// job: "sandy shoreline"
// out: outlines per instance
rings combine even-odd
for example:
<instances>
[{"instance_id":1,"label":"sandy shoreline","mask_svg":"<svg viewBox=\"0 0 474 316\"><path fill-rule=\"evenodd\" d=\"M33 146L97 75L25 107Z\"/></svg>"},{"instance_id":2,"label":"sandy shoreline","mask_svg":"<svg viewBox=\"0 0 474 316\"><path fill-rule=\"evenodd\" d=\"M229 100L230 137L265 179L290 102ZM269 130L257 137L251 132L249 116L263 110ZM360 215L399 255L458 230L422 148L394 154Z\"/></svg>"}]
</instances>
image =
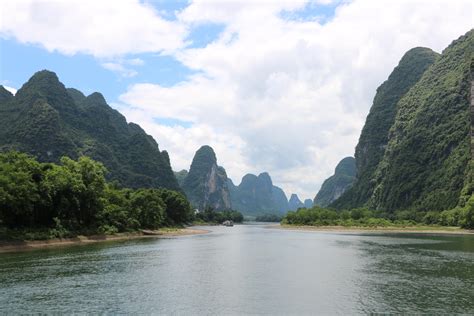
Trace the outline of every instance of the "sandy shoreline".
<instances>
[{"instance_id":1,"label":"sandy shoreline","mask_svg":"<svg viewBox=\"0 0 474 316\"><path fill-rule=\"evenodd\" d=\"M288 230L298 231L317 232L347 233L351 233L355 234L360 233L409 233L432 234L462 235L474 235L474 230L468 230L455 227L440 228L434 227L432 229L424 227L417 228L415 227L407 227L403 228L397 227L356 227L334 226L302 226L284 225L276 224L267 226L268 228Z\"/></svg>"},{"instance_id":2,"label":"sandy shoreline","mask_svg":"<svg viewBox=\"0 0 474 316\"><path fill-rule=\"evenodd\" d=\"M78 245L82 245L112 241L116 241L147 238L167 238L192 235L203 234L209 233L210 231L202 229L190 228L180 228L182 229L170 230L161 230L157 231L152 235L146 235L142 232L126 233L121 233L113 235L103 235L79 236L71 238L43 240L25 241L0 241L0 253L28 251L29 250Z\"/></svg>"}]
</instances>

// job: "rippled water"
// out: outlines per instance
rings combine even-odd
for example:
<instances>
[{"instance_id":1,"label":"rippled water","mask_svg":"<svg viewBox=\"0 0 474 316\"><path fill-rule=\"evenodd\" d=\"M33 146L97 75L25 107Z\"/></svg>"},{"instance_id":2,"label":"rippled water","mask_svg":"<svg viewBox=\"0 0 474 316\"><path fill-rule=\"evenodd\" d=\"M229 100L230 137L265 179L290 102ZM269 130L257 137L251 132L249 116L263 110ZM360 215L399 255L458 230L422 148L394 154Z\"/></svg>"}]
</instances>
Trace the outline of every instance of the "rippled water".
<instances>
[{"instance_id":1,"label":"rippled water","mask_svg":"<svg viewBox=\"0 0 474 316\"><path fill-rule=\"evenodd\" d=\"M365 314L374 312L437 313L474 313L474 236L428 236L400 234L364 235L291 231L265 228L261 225L241 225L232 227L208 227L210 234L181 237L170 239L147 239L8 254L0 254L0 312L26 313L31 312L88 312L178 314L269 314Z\"/></svg>"}]
</instances>

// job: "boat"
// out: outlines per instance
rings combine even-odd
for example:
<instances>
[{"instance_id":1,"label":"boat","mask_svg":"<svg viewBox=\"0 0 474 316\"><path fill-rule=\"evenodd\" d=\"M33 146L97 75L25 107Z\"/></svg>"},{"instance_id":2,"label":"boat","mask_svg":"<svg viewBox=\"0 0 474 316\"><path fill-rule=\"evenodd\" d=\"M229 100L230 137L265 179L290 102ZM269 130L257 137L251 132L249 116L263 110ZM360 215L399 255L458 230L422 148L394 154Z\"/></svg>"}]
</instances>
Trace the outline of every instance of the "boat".
<instances>
[{"instance_id":1,"label":"boat","mask_svg":"<svg viewBox=\"0 0 474 316\"><path fill-rule=\"evenodd\" d=\"M227 220L223 222L222 225L229 227L232 227L234 225L232 220Z\"/></svg>"},{"instance_id":2,"label":"boat","mask_svg":"<svg viewBox=\"0 0 474 316\"><path fill-rule=\"evenodd\" d=\"M141 230L141 232L145 235L162 235L163 233L159 231L153 230Z\"/></svg>"}]
</instances>

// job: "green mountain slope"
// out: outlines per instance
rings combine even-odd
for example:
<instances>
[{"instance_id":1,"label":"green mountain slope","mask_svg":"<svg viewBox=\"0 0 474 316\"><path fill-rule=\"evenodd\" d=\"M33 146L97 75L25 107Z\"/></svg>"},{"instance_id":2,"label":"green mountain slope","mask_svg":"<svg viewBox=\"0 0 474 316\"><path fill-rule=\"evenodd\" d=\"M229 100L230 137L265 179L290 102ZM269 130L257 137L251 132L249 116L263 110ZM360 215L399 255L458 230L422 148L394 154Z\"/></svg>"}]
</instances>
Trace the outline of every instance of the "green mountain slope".
<instances>
[{"instance_id":1,"label":"green mountain slope","mask_svg":"<svg viewBox=\"0 0 474 316\"><path fill-rule=\"evenodd\" d=\"M474 31L472 30L444 50L441 56L425 73L421 79L398 103L398 111L393 125L390 130L389 141L384 157L377 169L374 194L368 202L371 207L390 211L402 209L410 209L422 211L438 211L455 207L460 201L462 205L472 193L472 170L470 166L471 122L470 95L474 46Z\"/></svg>"},{"instance_id":2,"label":"green mountain slope","mask_svg":"<svg viewBox=\"0 0 474 316\"><path fill-rule=\"evenodd\" d=\"M378 88L371 108L360 136L355 152L355 156L357 172L357 179L353 186L342 195L332 206L339 208L345 208L358 207L363 205L368 201L372 194L374 189L374 181L376 168L382 159L388 142L389 131L394 122L398 106L398 102L421 77L428 67L433 64L438 57L438 54L427 48L418 47L410 50L403 56L398 65L392 72L387 80Z\"/></svg>"},{"instance_id":3,"label":"green mountain slope","mask_svg":"<svg viewBox=\"0 0 474 316\"><path fill-rule=\"evenodd\" d=\"M204 210L208 206L218 210L229 210L232 208L230 195L227 182L227 176L224 168L217 165L217 160L213 149L209 146L202 146L196 153L193 159L189 172L182 181L182 187L192 205L200 210Z\"/></svg>"},{"instance_id":4,"label":"green mountain slope","mask_svg":"<svg viewBox=\"0 0 474 316\"><path fill-rule=\"evenodd\" d=\"M123 186L135 188L140 187L164 187L178 191L179 187L170 166L169 158L166 152L160 152L158 144L137 125L132 123L127 123L125 118L117 111L108 106L102 95L96 92L86 97L80 91L73 89L66 89L53 72L42 70L31 77L14 96L10 97L0 88L0 151L14 149L32 154L41 161L50 162L58 162L61 156L68 156L74 159L85 154L103 163L110 172L109 178L120 182Z\"/></svg>"},{"instance_id":5,"label":"green mountain slope","mask_svg":"<svg viewBox=\"0 0 474 316\"><path fill-rule=\"evenodd\" d=\"M339 162L335 169L334 175L333 175L324 181L319 191L314 199L314 205L325 207L327 206L340 197L345 191L351 187L355 179L356 171L355 159L352 157L346 157Z\"/></svg>"}]
</instances>

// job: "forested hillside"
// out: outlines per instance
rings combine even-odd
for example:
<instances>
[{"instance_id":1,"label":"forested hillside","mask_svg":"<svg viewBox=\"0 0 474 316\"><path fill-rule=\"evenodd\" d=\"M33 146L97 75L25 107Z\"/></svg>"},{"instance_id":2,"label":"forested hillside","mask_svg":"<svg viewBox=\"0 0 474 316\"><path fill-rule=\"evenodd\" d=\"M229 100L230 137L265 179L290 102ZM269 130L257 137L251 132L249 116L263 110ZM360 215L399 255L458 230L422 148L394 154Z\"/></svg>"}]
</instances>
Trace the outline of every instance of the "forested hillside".
<instances>
[{"instance_id":1,"label":"forested hillside","mask_svg":"<svg viewBox=\"0 0 474 316\"><path fill-rule=\"evenodd\" d=\"M347 209L363 206L390 213L397 211L410 211L414 218L416 213L421 214L432 211L441 211L463 206L473 193L473 178L471 144L471 126L470 93L471 87L474 44L474 31L470 31L454 42L439 56L426 49L417 48L408 52L403 58L388 80L379 88L356 149L357 180L351 188L331 205L337 208Z\"/></svg>"},{"instance_id":2,"label":"forested hillside","mask_svg":"<svg viewBox=\"0 0 474 316\"><path fill-rule=\"evenodd\" d=\"M333 205L338 208L344 208L359 207L365 205L373 193L375 183L374 181L376 169L383 157L388 141L389 135L389 131L394 122L398 107L398 102L407 92L412 86L416 84L429 66L433 64L439 55L428 48L417 47L410 50L403 56L398 65L392 72L389 77L378 89L355 150L356 176L356 180L353 186L344 193ZM324 206L324 202L319 205Z\"/></svg>"},{"instance_id":3,"label":"forested hillside","mask_svg":"<svg viewBox=\"0 0 474 316\"><path fill-rule=\"evenodd\" d=\"M439 211L452 208L459 204L463 206L473 192L470 144L471 140L470 134L471 128L470 94L472 78L472 61L474 49L474 31L470 31L466 35L455 41L444 51L441 56L426 72L418 83L400 100L395 121L390 130L389 141L384 157L377 169L374 192L369 202L372 207L391 211L399 209L410 209L422 211Z\"/></svg>"},{"instance_id":4,"label":"forested hillside","mask_svg":"<svg viewBox=\"0 0 474 316\"><path fill-rule=\"evenodd\" d=\"M0 150L4 151L13 149L32 154L42 162L58 162L63 155L75 159L85 155L103 163L109 171L108 179L118 181L121 185L132 188L145 187L162 187L177 190L180 189L171 168L168 155L165 151L160 151L157 143L136 124L126 122L125 117L108 105L100 93L93 93L86 97L80 91L73 89L66 89L53 72L43 70L35 74L18 91L14 97L1 86L0 91Z\"/></svg>"}]
</instances>

